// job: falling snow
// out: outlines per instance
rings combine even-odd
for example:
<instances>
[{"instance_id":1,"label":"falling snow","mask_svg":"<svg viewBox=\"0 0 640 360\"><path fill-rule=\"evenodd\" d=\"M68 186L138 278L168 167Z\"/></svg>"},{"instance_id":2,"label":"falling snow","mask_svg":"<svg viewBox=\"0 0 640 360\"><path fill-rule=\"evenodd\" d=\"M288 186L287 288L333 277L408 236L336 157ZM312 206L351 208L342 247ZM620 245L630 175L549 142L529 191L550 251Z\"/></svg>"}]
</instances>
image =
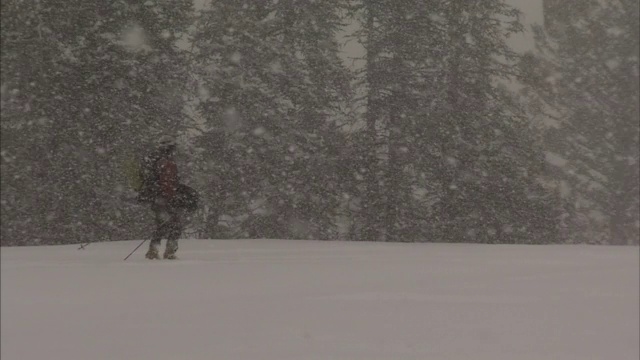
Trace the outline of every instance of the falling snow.
<instances>
[{"instance_id":1,"label":"falling snow","mask_svg":"<svg viewBox=\"0 0 640 360\"><path fill-rule=\"evenodd\" d=\"M638 1L522 0L324 1L230 0L145 0L140 2L85 0L81 5L46 1L3 2L0 148L2 277L2 354L9 358L204 358L346 358L622 358L637 358L637 311L625 306L637 301L637 285L629 285L640 237L639 74ZM114 266L136 239L148 240L170 226L179 236L178 267L163 261L143 262L145 245L126 264ZM141 293L179 301L175 313ZM138 329L142 348L133 345L131 334L113 332L117 328ZM433 323L416 315L449 311L453 314ZM124 293L147 306L119 307ZM176 336L153 347L161 328ZM192 298L204 282L217 289ZM242 305L217 321L226 304ZM237 287L257 275L272 280ZM155 289L167 275L175 284ZM342 306L349 310L332 319L331 314ZM198 200L187 210L185 195ZM541 316L558 307L560 316ZM297 344L279 352L277 344ZM175 157L163 159L174 147Z\"/></svg>"}]
</instances>

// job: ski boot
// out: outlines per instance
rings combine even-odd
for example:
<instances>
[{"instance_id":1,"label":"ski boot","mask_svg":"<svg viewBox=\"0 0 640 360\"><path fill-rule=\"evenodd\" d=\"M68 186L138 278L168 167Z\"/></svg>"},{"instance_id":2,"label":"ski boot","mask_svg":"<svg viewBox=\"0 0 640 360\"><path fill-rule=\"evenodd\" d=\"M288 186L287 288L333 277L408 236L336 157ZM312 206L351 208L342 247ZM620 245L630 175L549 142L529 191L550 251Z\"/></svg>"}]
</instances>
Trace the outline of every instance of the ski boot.
<instances>
[{"instance_id":1,"label":"ski boot","mask_svg":"<svg viewBox=\"0 0 640 360\"><path fill-rule=\"evenodd\" d=\"M145 256L146 258L151 260L160 258L159 255L157 247L151 245L148 251Z\"/></svg>"},{"instance_id":2,"label":"ski boot","mask_svg":"<svg viewBox=\"0 0 640 360\"><path fill-rule=\"evenodd\" d=\"M164 259L172 260L176 260L178 259L175 253L175 251L165 251L164 255L163 256Z\"/></svg>"},{"instance_id":3,"label":"ski boot","mask_svg":"<svg viewBox=\"0 0 640 360\"><path fill-rule=\"evenodd\" d=\"M171 239L170 238L167 242L163 258L166 259L173 260L177 259L176 253L178 249L177 240Z\"/></svg>"}]
</instances>

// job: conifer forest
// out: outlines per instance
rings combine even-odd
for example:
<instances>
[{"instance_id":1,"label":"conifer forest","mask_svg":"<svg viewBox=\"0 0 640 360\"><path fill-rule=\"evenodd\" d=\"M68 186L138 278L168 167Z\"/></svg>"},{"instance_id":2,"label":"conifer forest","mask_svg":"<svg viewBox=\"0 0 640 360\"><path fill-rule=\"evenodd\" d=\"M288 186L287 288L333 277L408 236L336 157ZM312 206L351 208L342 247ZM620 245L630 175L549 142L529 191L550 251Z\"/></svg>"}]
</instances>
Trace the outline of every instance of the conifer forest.
<instances>
[{"instance_id":1,"label":"conifer forest","mask_svg":"<svg viewBox=\"0 0 640 360\"><path fill-rule=\"evenodd\" d=\"M160 137L170 135L178 141L177 162L181 180L197 190L201 201L183 237L203 239L267 238L364 241L528 244L573 243L637 245L640 237L639 202L639 4L637 0L573 1L544 1L545 23L525 27L523 12L505 0L3 0L1 6L1 245L61 244L143 239L154 229L150 210L135 203L126 166L155 147ZM526 32L535 43L534 51L514 51L507 40ZM356 44L362 51L345 52L347 44Z\"/></svg>"}]
</instances>

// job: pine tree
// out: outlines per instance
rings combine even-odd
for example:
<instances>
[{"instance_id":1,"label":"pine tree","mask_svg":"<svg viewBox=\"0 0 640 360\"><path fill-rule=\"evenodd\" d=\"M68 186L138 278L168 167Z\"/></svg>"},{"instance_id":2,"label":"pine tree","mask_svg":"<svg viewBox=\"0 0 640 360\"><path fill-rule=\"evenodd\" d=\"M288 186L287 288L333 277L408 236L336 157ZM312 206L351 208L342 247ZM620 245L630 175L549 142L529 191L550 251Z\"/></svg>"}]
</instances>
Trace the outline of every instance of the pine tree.
<instances>
[{"instance_id":1,"label":"pine tree","mask_svg":"<svg viewBox=\"0 0 640 360\"><path fill-rule=\"evenodd\" d=\"M536 179L546 173L541 151L534 143L528 121L507 91L496 84L496 80L517 75L516 54L506 46L506 36L521 30L517 11L499 1L435 1L363 1L359 9L363 15L361 38L367 51L364 73L367 94L366 135L369 146L365 150L370 159L364 162L367 169L367 190L364 195L366 236L371 239L430 239L437 241L516 242L546 242L556 238L558 212L551 195Z\"/></svg>"},{"instance_id":2,"label":"pine tree","mask_svg":"<svg viewBox=\"0 0 640 360\"><path fill-rule=\"evenodd\" d=\"M325 238L335 236L334 216L339 204L339 182L334 171L340 132L332 117L349 98L348 74L337 55L338 46L334 36L340 24L339 12L342 1L215 1L201 15L197 33L194 38L203 94L199 108L211 130L209 137L222 145L218 146L218 160L222 165L228 211L245 219L239 230L249 236L270 237L308 237ZM216 146L210 141L207 147Z\"/></svg>"},{"instance_id":3,"label":"pine tree","mask_svg":"<svg viewBox=\"0 0 640 360\"><path fill-rule=\"evenodd\" d=\"M589 242L618 244L637 243L640 234L638 188L639 157L638 153L639 83L638 77L639 25L638 1L622 1L591 2L582 4L581 10L553 25L553 31L547 32L540 28L536 30L537 53L529 55L522 66L529 71L527 87L524 92L533 111L546 114L541 118L547 125L544 138L549 160L557 166L562 179L563 191L575 209L570 223L575 242Z\"/></svg>"},{"instance_id":4,"label":"pine tree","mask_svg":"<svg viewBox=\"0 0 640 360\"><path fill-rule=\"evenodd\" d=\"M3 3L2 16L3 132L3 152L9 161L3 161L3 195L16 200L3 202L3 212L11 213L20 208L20 214L6 226L14 231L11 238L29 237L40 238L47 242L100 240L132 237L140 223L128 223L123 211L133 214L141 211L123 207L117 190L126 186L121 178L122 149L130 148L161 131L174 131L179 127L182 104L181 91L184 74L180 71L182 59L174 44L189 23L190 1L124 1L120 2L47 0L43 1L9 1ZM4 140L16 132L27 130L30 137L21 137L18 144ZM20 219L31 219L22 224Z\"/></svg>"},{"instance_id":5,"label":"pine tree","mask_svg":"<svg viewBox=\"0 0 640 360\"><path fill-rule=\"evenodd\" d=\"M447 30L447 39L453 49L445 61L446 101L439 128L441 136L445 138L440 149L443 161L439 170L443 196L437 208L443 222L439 232L450 238L487 242L540 242L557 241L558 219L560 215L558 204L540 182L547 172L540 148L536 147L529 120L505 89L495 84L495 80L519 75L514 62L518 57L506 44L506 37L522 30L518 11L500 1L465 2L459 1L444 9L443 19Z\"/></svg>"}]
</instances>

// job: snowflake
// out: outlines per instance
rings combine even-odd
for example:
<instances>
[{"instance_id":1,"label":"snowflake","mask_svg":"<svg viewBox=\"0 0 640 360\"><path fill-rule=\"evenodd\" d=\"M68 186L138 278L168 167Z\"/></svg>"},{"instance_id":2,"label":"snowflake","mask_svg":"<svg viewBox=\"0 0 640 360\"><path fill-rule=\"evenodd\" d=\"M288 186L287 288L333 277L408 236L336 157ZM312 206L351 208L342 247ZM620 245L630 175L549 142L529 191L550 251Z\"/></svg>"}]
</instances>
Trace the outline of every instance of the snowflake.
<instances>
[{"instance_id":1,"label":"snowflake","mask_svg":"<svg viewBox=\"0 0 640 360\"><path fill-rule=\"evenodd\" d=\"M253 135L258 136L262 136L266 134L266 129L263 127L262 126L255 128L253 131Z\"/></svg>"},{"instance_id":2,"label":"snowflake","mask_svg":"<svg viewBox=\"0 0 640 360\"><path fill-rule=\"evenodd\" d=\"M230 61L234 63L235 64L239 64L242 58L242 57L240 53L236 51L230 57Z\"/></svg>"}]
</instances>

